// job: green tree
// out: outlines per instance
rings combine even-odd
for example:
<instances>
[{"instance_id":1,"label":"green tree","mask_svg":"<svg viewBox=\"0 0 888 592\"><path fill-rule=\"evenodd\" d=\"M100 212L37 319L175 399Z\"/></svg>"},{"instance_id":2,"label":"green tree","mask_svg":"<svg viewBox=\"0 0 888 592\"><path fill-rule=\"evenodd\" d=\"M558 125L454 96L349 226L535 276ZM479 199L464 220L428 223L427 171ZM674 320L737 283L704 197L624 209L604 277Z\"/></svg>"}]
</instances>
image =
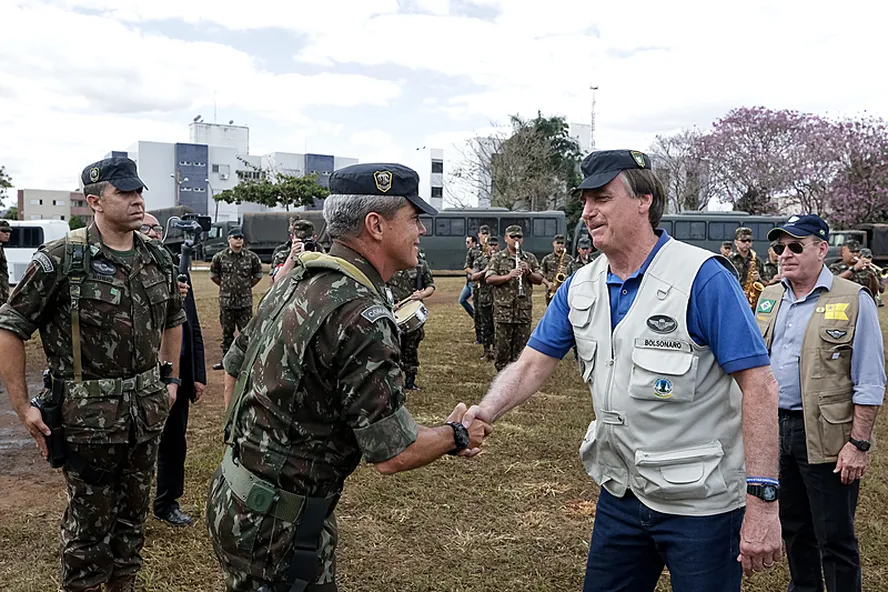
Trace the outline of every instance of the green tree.
<instances>
[{"instance_id":1,"label":"green tree","mask_svg":"<svg viewBox=\"0 0 888 592\"><path fill-rule=\"evenodd\" d=\"M12 187L12 179L9 175L4 166L0 166L0 202L7 197L7 189Z\"/></svg>"},{"instance_id":2,"label":"green tree","mask_svg":"<svg viewBox=\"0 0 888 592\"><path fill-rule=\"evenodd\" d=\"M18 218L18 210L17 206L11 206L6 212L5 218L12 220L17 220Z\"/></svg>"},{"instance_id":3,"label":"green tree","mask_svg":"<svg viewBox=\"0 0 888 592\"><path fill-rule=\"evenodd\" d=\"M81 216L77 215L72 215L69 220L69 229L74 230L80 228L86 227L86 222Z\"/></svg>"},{"instance_id":4,"label":"green tree","mask_svg":"<svg viewBox=\"0 0 888 592\"><path fill-rule=\"evenodd\" d=\"M287 211L296 207L314 205L316 201L326 198L329 194L329 190L317 183L317 175L312 175L301 177L276 172L263 175L260 180L244 180L234 187L220 192L213 196L217 202L232 203L252 202L270 207L282 207Z\"/></svg>"}]
</instances>

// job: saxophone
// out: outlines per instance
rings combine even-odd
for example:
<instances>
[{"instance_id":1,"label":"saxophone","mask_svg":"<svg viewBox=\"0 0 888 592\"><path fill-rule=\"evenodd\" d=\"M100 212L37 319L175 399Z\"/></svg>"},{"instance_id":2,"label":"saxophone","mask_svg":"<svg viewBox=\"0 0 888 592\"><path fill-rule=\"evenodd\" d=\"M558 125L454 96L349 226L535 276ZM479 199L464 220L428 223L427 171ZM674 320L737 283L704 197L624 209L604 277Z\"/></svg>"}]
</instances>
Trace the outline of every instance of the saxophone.
<instances>
[{"instance_id":1,"label":"saxophone","mask_svg":"<svg viewBox=\"0 0 888 592\"><path fill-rule=\"evenodd\" d=\"M751 249L751 257L749 262L746 281L743 287L743 291L746 296L748 301L754 313L759 296L764 289L764 286L761 282L752 280L754 270L756 270L757 256L755 251Z\"/></svg>"},{"instance_id":2,"label":"saxophone","mask_svg":"<svg viewBox=\"0 0 888 592\"><path fill-rule=\"evenodd\" d=\"M565 251L560 257L557 269L549 293L550 298L554 296L560 286L566 279L566 265L565 261L567 253Z\"/></svg>"}]
</instances>

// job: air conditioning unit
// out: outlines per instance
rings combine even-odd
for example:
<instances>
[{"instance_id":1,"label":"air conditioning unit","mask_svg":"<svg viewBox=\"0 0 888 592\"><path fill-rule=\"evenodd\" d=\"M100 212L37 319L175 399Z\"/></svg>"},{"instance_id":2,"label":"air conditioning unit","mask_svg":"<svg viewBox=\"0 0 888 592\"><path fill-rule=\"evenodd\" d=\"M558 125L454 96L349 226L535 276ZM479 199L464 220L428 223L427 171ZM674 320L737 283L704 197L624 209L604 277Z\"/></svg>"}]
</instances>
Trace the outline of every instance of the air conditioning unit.
<instances>
[{"instance_id":1,"label":"air conditioning unit","mask_svg":"<svg viewBox=\"0 0 888 592\"><path fill-rule=\"evenodd\" d=\"M220 180L228 180L229 176L229 174L227 173L219 173L219 176Z\"/></svg>"}]
</instances>

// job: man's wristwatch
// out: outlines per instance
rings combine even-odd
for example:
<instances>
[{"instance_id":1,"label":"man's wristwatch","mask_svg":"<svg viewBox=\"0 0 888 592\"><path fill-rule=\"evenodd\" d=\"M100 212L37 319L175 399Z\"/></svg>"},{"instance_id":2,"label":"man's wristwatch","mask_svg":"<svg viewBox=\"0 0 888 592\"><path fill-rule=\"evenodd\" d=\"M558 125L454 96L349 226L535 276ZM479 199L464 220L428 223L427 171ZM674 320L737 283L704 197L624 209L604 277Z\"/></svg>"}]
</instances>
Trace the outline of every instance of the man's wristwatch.
<instances>
[{"instance_id":1,"label":"man's wristwatch","mask_svg":"<svg viewBox=\"0 0 888 592\"><path fill-rule=\"evenodd\" d=\"M776 485L768 483L747 483L747 493L756 497L766 502L773 502L779 500L779 485Z\"/></svg>"},{"instance_id":2,"label":"man's wristwatch","mask_svg":"<svg viewBox=\"0 0 888 592\"><path fill-rule=\"evenodd\" d=\"M182 383L181 379L172 377L167 377L162 379L162 382L167 385L171 384L175 384L180 387Z\"/></svg>"},{"instance_id":3,"label":"man's wristwatch","mask_svg":"<svg viewBox=\"0 0 888 592\"><path fill-rule=\"evenodd\" d=\"M853 438L849 438L849 442L862 452L868 452L871 447L871 442L867 440L858 440Z\"/></svg>"},{"instance_id":4,"label":"man's wristwatch","mask_svg":"<svg viewBox=\"0 0 888 592\"><path fill-rule=\"evenodd\" d=\"M446 422L454 431L454 437L455 449L448 452L449 455L455 455L468 447L470 441L470 437L467 428L462 423L456 422Z\"/></svg>"}]
</instances>

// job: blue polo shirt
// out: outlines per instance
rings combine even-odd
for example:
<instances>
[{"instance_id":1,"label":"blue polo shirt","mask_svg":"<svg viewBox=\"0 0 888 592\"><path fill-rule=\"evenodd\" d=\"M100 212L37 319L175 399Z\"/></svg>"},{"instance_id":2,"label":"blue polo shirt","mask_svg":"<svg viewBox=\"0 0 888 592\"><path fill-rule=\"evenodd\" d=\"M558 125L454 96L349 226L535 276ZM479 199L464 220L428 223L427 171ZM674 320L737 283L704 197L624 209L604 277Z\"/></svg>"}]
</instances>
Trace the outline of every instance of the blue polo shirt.
<instances>
[{"instance_id":1,"label":"blue polo shirt","mask_svg":"<svg viewBox=\"0 0 888 592\"><path fill-rule=\"evenodd\" d=\"M713 257L701 266L693 283L687 315L687 323L690 336L697 345L710 347L724 372L728 374L769 364L768 353L752 313L751 308L735 276ZM561 359L575 344L573 330L568 317L569 310L567 296L573 275L560 287L530 338L528 346L545 355ZM656 254L669 239L665 230L657 228L658 241L641 267L624 281L609 271L607 277L610 303L611 331L628 314L638 292L643 276Z\"/></svg>"}]
</instances>

